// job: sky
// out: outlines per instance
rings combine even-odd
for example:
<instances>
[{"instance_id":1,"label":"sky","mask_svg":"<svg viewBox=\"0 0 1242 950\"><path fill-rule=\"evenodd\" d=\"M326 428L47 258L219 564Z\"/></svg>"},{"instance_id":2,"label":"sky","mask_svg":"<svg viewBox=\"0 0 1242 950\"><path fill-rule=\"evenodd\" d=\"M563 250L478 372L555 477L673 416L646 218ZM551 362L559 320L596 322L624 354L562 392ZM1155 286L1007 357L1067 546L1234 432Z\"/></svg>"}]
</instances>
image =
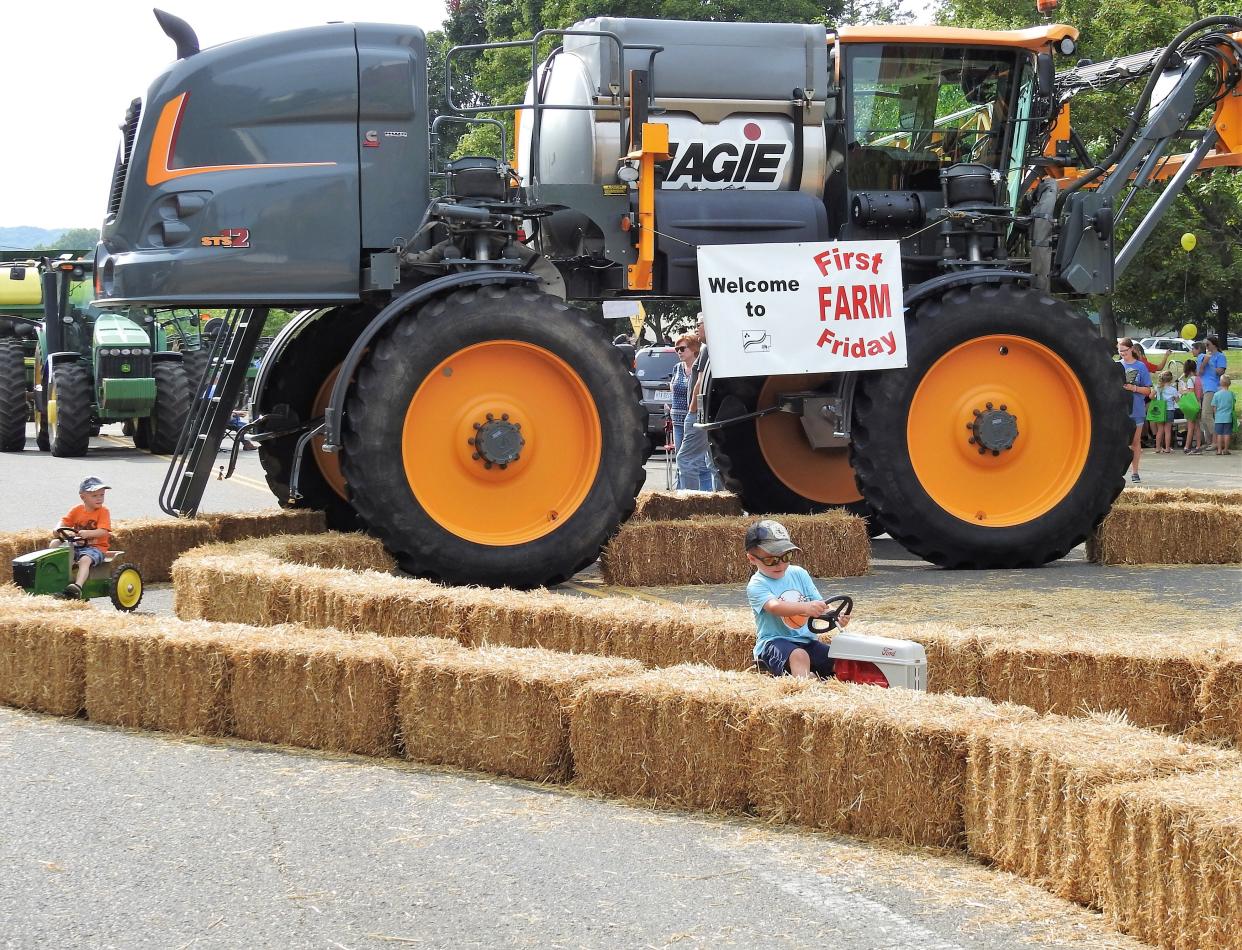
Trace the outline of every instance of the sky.
<instances>
[{"instance_id":1,"label":"sky","mask_svg":"<svg viewBox=\"0 0 1242 950\"><path fill-rule=\"evenodd\" d=\"M118 126L131 99L144 95L150 82L175 56L175 44L162 33L151 12L152 4L133 0L77 4L63 17L55 16L39 3L6 2L0 20L0 87L6 91L0 157L0 227L32 226L52 229L100 226L120 136ZM163 0L161 8L190 22L204 48L238 38L338 20L415 24L429 31L439 27L445 16L444 0L221 0L208 4ZM924 23L929 0L907 0L906 5Z\"/></svg>"}]
</instances>

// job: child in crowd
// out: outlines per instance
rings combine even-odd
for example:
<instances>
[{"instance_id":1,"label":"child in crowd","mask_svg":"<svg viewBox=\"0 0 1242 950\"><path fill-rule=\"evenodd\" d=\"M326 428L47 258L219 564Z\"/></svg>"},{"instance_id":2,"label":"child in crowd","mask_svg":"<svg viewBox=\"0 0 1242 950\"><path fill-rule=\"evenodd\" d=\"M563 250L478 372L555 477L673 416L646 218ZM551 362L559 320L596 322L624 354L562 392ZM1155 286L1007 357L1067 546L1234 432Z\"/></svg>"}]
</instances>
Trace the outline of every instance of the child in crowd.
<instances>
[{"instance_id":1,"label":"child in crowd","mask_svg":"<svg viewBox=\"0 0 1242 950\"><path fill-rule=\"evenodd\" d=\"M59 527L73 529L75 533L73 543L76 572L75 581L67 585L61 595L68 599L79 599L91 566L103 563L109 547L110 531L110 511L104 506L105 492L110 488L97 476L89 476L80 483L79 496L81 503L70 510L61 520Z\"/></svg>"},{"instance_id":2,"label":"child in crowd","mask_svg":"<svg viewBox=\"0 0 1242 950\"><path fill-rule=\"evenodd\" d=\"M1178 407L1178 396L1172 373L1164 370L1159 377L1158 397L1165 403L1165 414L1164 421L1158 425L1156 444L1156 451L1165 454L1172 453L1173 427L1174 417Z\"/></svg>"},{"instance_id":3,"label":"child in crowd","mask_svg":"<svg viewBox=\"0 0 1242 950\"><path fill-rule=\"evenodd\" d=\"M1179 406L1186 421L1186 428L1182 451L1186 454L1201 454L1201 435L1199 423L1199 416L1202 409L1202 386L1197 374L1196 361L1192 358L1184 361L1182 369L1182 375L1178 382Z\"/></svg>"},{"instance_id":4,"label":"child in crowd","mask_svg":"<svg viewBox=\"0 0 1242 950\"><path fill-rule=\"evenodd\" d=\"M1138 484L1141 480L1139 466L1141 458L1141 440L1145 419L1145 399L1152 394L1152 379L1149 371L1139 355L1137 345L1129 337L1118 340L1117 348L1124 374L1123 389L1132 395L1130 418L1134 425L1133 434L1131 438L1131 481Z\"/></svg>"},{"instance_id":5,"label":"child in crowd","mask_svg":"<svg viewBox=\"0 0 1242 950\"><path fill-rule=\"evenodd\" d=\"M753 656L775 676L791 674L802 678L831 676L834 670L828 647L809 630L809 618L822 616L828 608L807 571L789 563L799 548L793 543L785 526L773 520L760 520L747 529L744 541L747 559L755 571L747 586L747 597L755 616L756 640ZM844 613L837 619L840 626L845 627L851 618Z\"/></svg>"},{"instance_id":6,"label":"child in crowd","mask_svg":"<svg viewBox=\"0 0 1242 950\"><path fill-rule=\"evenodd\" d=\"M1216 455L1232 455L1229 446L1233 429L1233 419L1237 396L1231 391L1231 378L1227 373L1219 376L1219 387L1213 395L1211 404L1214 414L1214 442Z\"/></svg>"}]
</instances>

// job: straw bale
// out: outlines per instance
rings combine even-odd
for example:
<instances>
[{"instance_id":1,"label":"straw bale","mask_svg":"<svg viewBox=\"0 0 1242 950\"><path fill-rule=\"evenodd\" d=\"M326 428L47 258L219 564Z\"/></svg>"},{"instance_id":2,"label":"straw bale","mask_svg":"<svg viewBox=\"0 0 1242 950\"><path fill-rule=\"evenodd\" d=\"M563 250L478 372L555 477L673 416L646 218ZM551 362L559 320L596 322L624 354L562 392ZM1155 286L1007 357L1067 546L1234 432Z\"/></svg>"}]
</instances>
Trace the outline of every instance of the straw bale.
<instances>
[{"instance_id":1,"label":"straw bale","mask_svg":"<svg viewBox=\"0 0 1242 950\"><path fill-rule=\"evenodd\" d=\"M1011 634L1002 640L984 643L982 658L984 693L993 700L1020 703L1043 713L1078 715L1093 711L1120 711L1135 725L1181 733L1191 727L1201 716L1197 707L1204 680L1215 667L1219 650L1227 644L1226 635L1214 630L1177 630L1175 634L1150 628L1095 630L1087 634L1072 626Z\"/></svg>"},{"instance_id":2,"label":"straw bale","mask_svg":"<svg viewBox=\"0 0 1242 950\"><path fill-rule=\"evenodd\" d=\"M1242 490L1193 489L1189 488L1154 488L1128 487L1114 501L1113 506L1139 504L1164 503L1201 503L1238 506L1242 504Z\"/></svg>"},{"instance_id":3,"label":"straw bale","mask_svg":"<svg viewBox=\"0 0 1242 950\"><path fill-rule=\"evenodd\" d=\"M233 734L241 738L342 752L384 756L395 753L395 656L380 638L322 631L314 635L295 628L276 628L237 637L230 647L228 705Z\"/></svg>"},{"instance_id":4,"label":"straw bale","mask_svg":"<svg viewBox=\"0 0 1242 950\"><path fill-rule=\"evenodd\" d=\"M1242 750L1242 638L1235 637L1229 648L1222 651L1217 661L1204 678L1196 703L1199 721L1188 735L1195 739L1211 741L1228 741Z\"/></svg>"},{"instance_id":5,"label":"straw bale","mask_svg":"<svg viewBox=\"0 0 1242 950\"><path fill-rule=\"evenodd\" d=\"M1223 770L1194 772L1148 781L1112 785L1101 788L1090 804L1088 824L1092 868L1103 912L1115 927L1151 943L1173 950L1237 950L1242 946L1242 786L1242 767Z\"/></svg>"},{"instance_id":6,"label":"straw bale","mask_svg":"<svg viewBox=\"0 0 1242 950\"><path fill-rule=\"evenodd\" d=\"M580 689L569 708L571 745L576 784L592 791L621 796L654 799L666 804L711 811L734 812L745 810L751 802L748 777L749 742L746 724L755 700L805 686L803 681L723 671L701 666L681 666L588 683Z\"/></svg>"},{"instance_id":7,"label":"straw bale","mask_svg":"<svg viewBox=\"0 0 1242 950\"><path fill-rule=\"evenodd\" d=\"M1242 562L1242 505L1180 502L1138 503L1114 506L1087 541L1087 560L1104 564L1217 564Z\"/></svg>"},{"instance_id":8,"label":"straw bale","mask_svg":"<svg viewBox=\"0 0 1242 950\"><path fill-rule=\"evenodd\" d=\"M864 617L852 622L849 632L911 640L923 646L927 657L928 692L955 694L961 696L984 696L981 660L984 642L995 636L995 631L946 623L928 622L911 623L880 620L868 620ZM870 614L870 599L865 609Z\"/></svg>"},{"instance_id":9,"label":"straw bale","mask_svg":"<svg viewBox=\"0 0 1242 950\"><path fill-rule=\"evenodd\" d=\"M0 586L12 583L12 560L16 557L49 547L52 543L51 527L46 529L30 529L22 531L0 534Z\"/></svg>"},{"instance_id":10,"label":"straw bale","mask_svg":"<svg viewBox=\"0 0 1242 950\"><path fill-rule=\"evenodd\" d=\"M739 499L730 492L705 492L677 490L660 492L643 492L638 495L634 513L630 517L630 521L664 521L706 516L720 516L731 517L743 515L743 510Z\"/></svg>"},{"instance_id":11,"label":"straw bale","mask_svg":"<svg viewBox=\"0 0 1242 950\"><path fill-rule=\"evenodd\" d=\"M197 519L165 518L147 518L143 519L128 519L116 522L110 547L115 550L125 550L123 560L137 564L146 584L169 581L172 564L184 551L212 540L211 526L205 521Z\"/></svg>"},{"instance_id":12,"label":"straw bale","mask_svg":"<svg viewBox=\"0 0 1242 950\"><path fill-rule=\"evenodd\" d=\"M642 672L636 661L571 655L544 650L487 647L477 650L459 649L412 657L400 649L398 716L405 757L411 760L450 765L544 782L567 782L571 773L568 717L564 709L575 689L589 682Z\"/></svg>"},{"instance_id":13,"label":"straw bale","mask_svg":"<svg viewBox=\"0 0 1242 950\"><path fill-rule=\"evenodd\" d=\"M211 525L213 541L225 542L283 534L312 534L327 531L325 515L322 511L307 509L281 509L254 512L201 514L200 517Z\"/></svg>"},{"instance_id":14,"label":"straw bale","mask_svg":"<svg viewBox=\"0 0 1242 950\"><path fill-rule=\"evenodd\" d=\"M1235 754L1194 745L1129 725L1122 717L1101 715L1079 720L1058 716L999 728L970 740L965 817L969 852L1041 884L1060 896L1090 905L1096 897L1089 866L1088 806L1103 785L1131 780L1155 778L1179 772L1216 768L1240 761Z\"/></svg>"},{"instance_id":15,"label":"straw bale","mask_svg":"<svg viewBox=\"0 0 1242 950\"><path fill-rule=\"evenodd\" d=\"M900 689L889 690L831 681L756 704L750 724L752 798L759 814L766 818L868 837L894 838L910 844L959 848L963 846L968 741L1001 726L1035 720L1034 711L1011 705L996 705L979 698L939 695Z\"/></svg>"},{"instance_id":16,"label":"straw bale","mask_svg":"<svg viewBox=\"0 0 1242 950\"><path fill-rule=\"evenodd\" d=\"M670 521L632 521L625 523L606 547L601 558L601 570L606 583L624 586L745 583L753 573L743 553L745 530L754 518L703 517ZM870 547L865 520L840 509L816 515L774 515L787 526L802 551L799 562L816 578L865 575L869 567Z\"/></svg>"},{"instance_id":17,"label":"straw bale","mask_svg":"<svg viewBox=\"0 0 1242 950\"><path fill-rule=\"evenodd\" d=\"M6 602L0 616L0 704L63 716L76 716L84 706L84 638L98 618L92 612L51 608L43 606L44 598L31 598L28 605L13 600Z\"/></svg>"}]
</instances>

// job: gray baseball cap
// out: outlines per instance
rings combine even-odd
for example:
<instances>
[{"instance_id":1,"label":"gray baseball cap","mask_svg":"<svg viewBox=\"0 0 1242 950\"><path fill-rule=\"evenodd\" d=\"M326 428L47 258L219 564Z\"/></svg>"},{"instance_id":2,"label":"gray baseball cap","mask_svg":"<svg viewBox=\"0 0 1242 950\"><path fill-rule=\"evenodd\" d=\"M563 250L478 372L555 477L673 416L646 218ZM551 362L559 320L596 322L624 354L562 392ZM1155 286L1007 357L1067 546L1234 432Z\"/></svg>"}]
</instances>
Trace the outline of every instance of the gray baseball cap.
<instances>
[{"instance_id":1,"label":"gray baseball cap","mask_svg":"<svg viewBox=\"0 0 1242 950\"><path fill-rule=\"evenodd\" d=\"M91 492L101 489L109 489L112 487L104 483L102 479L96 476L89 476L80 483L79 490L80 493Z\"/></svg>"},{"instance_id":2,"label":"gray baseball cap","mask_svg":"<svg viewBox=\"0 0 1242 950\"><path fill-rule=\"evenodd\" d=\"M801 550L798 546L792 542L790 535L786 527L777 521L765 519L751 524L746 531L745 540L745 546L747 550L757 547L772 555L780 555L792 550Z\"/></svg>"}]
</instances>

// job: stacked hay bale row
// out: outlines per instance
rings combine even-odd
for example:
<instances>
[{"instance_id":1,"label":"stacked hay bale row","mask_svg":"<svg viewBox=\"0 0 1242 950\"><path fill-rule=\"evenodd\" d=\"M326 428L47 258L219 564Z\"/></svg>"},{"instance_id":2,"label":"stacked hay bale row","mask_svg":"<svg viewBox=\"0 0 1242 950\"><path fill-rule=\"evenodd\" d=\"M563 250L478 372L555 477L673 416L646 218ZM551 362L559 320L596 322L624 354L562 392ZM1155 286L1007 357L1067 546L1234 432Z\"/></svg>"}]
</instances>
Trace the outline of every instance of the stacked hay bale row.
<instances>
[{"instance_id":1,"label":"stacked hay bale row","mask_svg":"<svg viewBox=\"0 0 1242 950\"><path fill-rule=\"evenodd\" d=\"M586 600L547 593L444 588L426 581L316 567L315 563L360 565L382 569L391 564L379 543L363 536L328 534L307 538L288 536L199 549L181 560L174 571L178 614L186 619L233 620L261 625L294 621L394 636L433 633L472 646L530 647L635 659L652 668L694 661L725 670L745 670L750 664L754 633L749 612L694 605L661 605L621 598ZM1176 637L1149 630L1033 630L965 629L951 625L861 621L851 630L917 640L928 652L930 690L1027 705L1038 712L1079 715L1086 711L1121 711L1138 725L1242 744L1242 631L1178 630Z\"/></svg>"},{"instance_id":2,"label":"stacked hay bale row","mask_svg":"<svg viewBox=\"0 0 1242 950\"><path fill-rule=\"evenodd\" d=\"M730 492L703 492L678 490L663 492L642 492L638 496L634 513L630 516L630 521L664 521L709 516L721 516L726 517L741 516L743 512L739 499Z\"/></svg>"},{"instance_id":3,"label":"stacked hay bale row","mask_svg":"<svg viewBox=\"0 0 1242 950\"><path fill-rule=\"evenodd\" d=\"M740 517L705 516L673 520L632 520L623 525L601 555L601 570L606 583L625 586L746 583L753 571L744 556L743 545L746 528L754 519ZM799 562L815 577L863 576L869 568L870 545L865 520L840 509L817 515L774 515L786 526L802 550Z\"/></svg>"},{"instance_id":4,"label":"stacked hay bale row","mask_svg":"<svg viewBox=\"0 0 1242 950\"><path fill-rule=\"evenodd\" d=\"M1089 538L1086 553L1089 561L1105 564L1225 564L1242 562L1242 491L1214 491L1187 489L1124 490L1109 513Z\"/></svg>"},{"instance_id":5,"label":"stacked hay bale row","mask_svg":"<svg viewBox=\"0 0 1242 950\"><path fill-rule=\"evenodd\" d=\"M169 581L171 565L184 551L214 541L233 541L243 538L295 533L306 534L326 531L323 512L305 509L232 514L208 514L195 519L126 519L115 522L111 549L126 551L125 559L138 565L147 584ZM0 584L8 584L12 579L11 562L16 557L51 545L51 525L46 529L34 529L0 535Z\"/></svg>"},{"instance_id":6,"label":"stacked hay bale row","mask_svg":"<svg viewBox=\"0 0 1242 950\"><path fill-rule=\"evenodd\" d=\"M756 814L766 819L923 845L963 847L1081 901L1100 904L1123 927L1171 946L1226 947L1236 932L1220 924L1236 911L1242 814L1236 783L1242 756L1162 737L1117 721L1040 718L1032 710L978 699L765 677L690 666L644 672L636 662L515 649L470 650L446 640L388 638L298 627L270 629L125 617L110 631L86 626L83 611L55 606L41 611L23 607L0 615L0 658L45 642L42 657L70 654L58 664L26 663L27 677L77 679L53 701L71 715L73 700L97 721L245 738L463 766L544 781L574 781L583 789L684 807ZM1209 914L1184 938L1148 905L1189 901ZM1173 867L1145 851L1153 837L1184 859ZM25 686L40 705L58 691ZM1161 784L1169 775L1204 772L1175 786ZM5 702L12 702L12 684L0 678Z\"/></svg>"}]
</instances>

